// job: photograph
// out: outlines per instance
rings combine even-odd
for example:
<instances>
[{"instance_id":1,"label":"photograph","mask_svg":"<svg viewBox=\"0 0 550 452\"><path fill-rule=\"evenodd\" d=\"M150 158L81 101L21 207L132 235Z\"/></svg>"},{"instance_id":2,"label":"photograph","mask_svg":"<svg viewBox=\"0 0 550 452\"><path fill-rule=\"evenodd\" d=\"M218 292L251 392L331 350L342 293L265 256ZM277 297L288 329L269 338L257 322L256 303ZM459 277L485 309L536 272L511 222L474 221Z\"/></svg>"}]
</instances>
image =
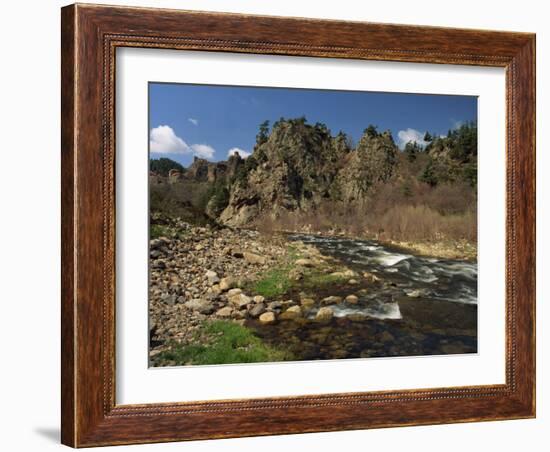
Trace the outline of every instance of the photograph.
<instances>
[{"instance_id":1,"label":"photograph","mask_svg":"<svg viewBox=\"0 0 550 452\"><path fill-rule=\"evenodd\" d=\"M154 367L464 354L477 353L477 248L478 100L476 96L242 86L225 86L150 82L148 86L149 196L149 366Z\"/></svg>"}]
</instances>

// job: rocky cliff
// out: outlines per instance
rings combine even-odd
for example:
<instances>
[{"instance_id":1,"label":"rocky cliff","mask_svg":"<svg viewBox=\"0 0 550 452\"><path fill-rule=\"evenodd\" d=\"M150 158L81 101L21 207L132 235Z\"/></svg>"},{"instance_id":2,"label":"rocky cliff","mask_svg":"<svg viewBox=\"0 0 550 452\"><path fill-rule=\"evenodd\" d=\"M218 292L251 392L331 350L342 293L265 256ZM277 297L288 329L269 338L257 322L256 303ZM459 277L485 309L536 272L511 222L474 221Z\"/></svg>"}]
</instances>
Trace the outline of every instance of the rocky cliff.
<instances>
[{"instance_id":1,"label":"rocky cliff","mask_svg":"<svg viewBox=\"0 0 550 452\"><path fill-rule=\"evenodd\" d=\"M323 200L342 201L352 201L368 196L369 190L378 183L388 180L395 172L398 150L389 132L366 131L355 148L351 146L349 138L343 132L333 137L323 124L309 125L301 118L276 122L271 132L264 141L257 144L253 153L239 170L230 187L228 204L221 214L220 221L233 226L244 226L265 215L275 218L284 212L295 211L305 212L316 209Z\"/></svg>"},{"instance_id":2,"label":"rocky cliff","mask_svg":"<svg viewBox=\"0 0 550 452\"><path fill-rule=\"evenodd\" d=\"M227 161L211 162L201 158L195 157L193 162L187 169L185 173L185 178L198 182L210 182L212 183L220 181L228 182L233 178L244 161L238 154L231 155Z\"/></svg>"}]
</instances>

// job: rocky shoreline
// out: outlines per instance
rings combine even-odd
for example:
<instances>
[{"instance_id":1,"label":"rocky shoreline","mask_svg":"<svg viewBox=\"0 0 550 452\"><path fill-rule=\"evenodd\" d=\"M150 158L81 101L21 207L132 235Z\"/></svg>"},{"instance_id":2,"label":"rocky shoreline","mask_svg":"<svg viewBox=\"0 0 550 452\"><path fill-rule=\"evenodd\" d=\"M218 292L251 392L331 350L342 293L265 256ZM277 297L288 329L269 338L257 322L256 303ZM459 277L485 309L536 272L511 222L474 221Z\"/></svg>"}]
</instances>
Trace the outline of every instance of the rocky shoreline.
<instances>
[{"instance_id":1,"label":"rocky shoreline","mask_svg":"<svg viewBox=\"0 0 550 452\"><path fill-rule=\"evenodd\" d=\"M359 235L336 229L325 233L314 231L310 228L302 228L297 230L284 229L276 232L287 234L308 234L323 237L334 237L347 238L355 240L374 240L384 245L390 246L394 248L424 256L447 259L458 259L470 261L477 261L477 243L466 240L448 240L442 239L438 241L425 241L399 240L387 239L376 234L365 234Z\"/></svg>"},{"instance_id":2,"label":"rocky shoreline","mask_svg":"<svg viewBox=\"0 0 550 452\"><path fill-rule=\"evenodd\" d=\"M201 325L208 320L228 320L242 325L251 320L267 326L285 320L327 322L334 317L333 305L356 305L359 300L358 295L370 285L380 283L376 276L368 273L361 275L319 252L316 247L298 242L289 243L284 236L277 234L266 236L255 231L212 227L197 227L178 219L162 219L165 234L150 240L150 357L153 361L156 356L174 346L209 342L209 337L201 337ZM285 269L285 275L296 288L279 291L291 294L293 298L265 295L265 290L255 288L255 283L277 268ZM313 290L316 284L331 286L338 283L338 289L318 299Z\"/></svg>"}]
</instances>

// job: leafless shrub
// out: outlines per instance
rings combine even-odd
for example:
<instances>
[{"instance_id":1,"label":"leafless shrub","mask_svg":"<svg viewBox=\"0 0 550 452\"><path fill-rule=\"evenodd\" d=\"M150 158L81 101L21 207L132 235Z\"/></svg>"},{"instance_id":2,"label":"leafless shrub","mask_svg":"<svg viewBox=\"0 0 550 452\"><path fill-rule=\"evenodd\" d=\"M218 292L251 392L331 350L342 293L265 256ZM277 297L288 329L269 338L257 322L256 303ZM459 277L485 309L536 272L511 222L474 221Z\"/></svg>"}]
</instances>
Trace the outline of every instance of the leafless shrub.
<instances>
[{"instance_id":1,"label":"leafless shrub","mask_svg":"<svg viewBox=\"0 0 550 452\"><path fill-rule=\"evenodd\" d=\"M426 240L433 241L447 239L476 241L477 224L475 212L470 211L460 214L452 214L444 215L429 207L423 206L398 205L391 208L374 223L389 238L399 240Z\"/></svg>"},{"instance_id":2,"label":"leafless shrub","mask_svg":"<svg viewBox=\"0 0 550 452\"><path fill-rule=\"evenodd\" d=\"M398 189L386 190L368 203L339 203L327 201L308 211L282 211L276 217L266 216L258 220L257 227L264 232L281 230L307 232L315 232L335 234L340 233L355 236L375 237L384 240L416 240L420 241L461 240L475 241L477 228L476 202L466 194L454 193L446 188L424 193L413 200L400 196Z\"/></svg>"}]
</instances>

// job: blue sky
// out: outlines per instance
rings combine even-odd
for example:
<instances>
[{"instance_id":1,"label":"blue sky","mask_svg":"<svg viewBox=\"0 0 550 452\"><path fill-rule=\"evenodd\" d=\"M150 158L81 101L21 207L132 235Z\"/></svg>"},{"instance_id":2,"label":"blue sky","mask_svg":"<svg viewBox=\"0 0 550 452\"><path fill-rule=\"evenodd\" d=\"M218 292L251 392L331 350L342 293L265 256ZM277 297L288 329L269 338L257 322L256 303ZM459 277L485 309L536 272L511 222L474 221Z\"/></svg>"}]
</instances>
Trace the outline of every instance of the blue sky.
<instances>
[{"instance_id":1,"label":"blue sky","mask_svg":"<svg viewBox=\"0 0 550 452\"><path fill-rule=\"evenodd\" d=\"M168 157L188 167L195 155L213 161L226 160L229 152L236 150L245 155L252 151L259 124L268 119L271 124L281 117L294 118L305 115L309 123L324 122L335 136L341 129L357 142L365 128L370 124L377 125L379 131L390 129L397 144L403 147L408 140L421 141L425 131L442 135L466 121L477 120L477 98L473 96L457 96L299 89L149 83L149 125L150 153L151 158Z\"/></svg>"}]
</instances>

